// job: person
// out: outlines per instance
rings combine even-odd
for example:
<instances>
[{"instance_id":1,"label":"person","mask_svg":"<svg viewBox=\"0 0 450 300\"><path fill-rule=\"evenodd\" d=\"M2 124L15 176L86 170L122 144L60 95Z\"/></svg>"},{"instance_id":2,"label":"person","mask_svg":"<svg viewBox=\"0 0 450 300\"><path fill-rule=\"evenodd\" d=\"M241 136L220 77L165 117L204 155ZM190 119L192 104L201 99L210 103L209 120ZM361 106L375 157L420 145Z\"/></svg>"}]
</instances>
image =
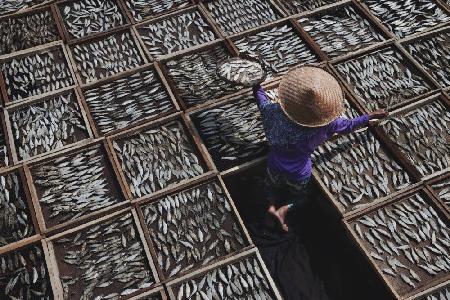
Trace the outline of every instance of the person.
<instances>
[{"instance_id":1,"label":"person","mask_svg":"<svg viewBox=\"0 0 450 300\"><path fill-rule=\"evenodd\" d=\"M385 117L387 113L383 110L379 110L351 119L340 117L344 110L343 105L343 92L338 82L331 74L320 68L307 66L296 68L288 72L282 79L278 87L279 103L270 102L263 88L259 85L254 86L253 90L261 115L266 137L270 146L267 164L266 182L268 207L268 213L277 219L284 231L289 231L286 222L286 214L290 211L299 207L307 201L306 193L312 170L311 156L317 147L336 134L348 134L359 128L368 124L369 120Z\"/></svg>"}]
</instances>

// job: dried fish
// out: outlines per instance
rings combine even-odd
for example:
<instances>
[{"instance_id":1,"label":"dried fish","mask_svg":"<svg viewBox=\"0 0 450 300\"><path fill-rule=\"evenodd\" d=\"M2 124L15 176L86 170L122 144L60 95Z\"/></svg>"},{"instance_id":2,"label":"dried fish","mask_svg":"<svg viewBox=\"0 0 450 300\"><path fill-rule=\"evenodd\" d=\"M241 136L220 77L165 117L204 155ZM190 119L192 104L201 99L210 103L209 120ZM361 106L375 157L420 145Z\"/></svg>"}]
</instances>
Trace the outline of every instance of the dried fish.
<instances>
[{"instance_id":1,"label":"dried fish","mask_svg":"<svg viewBox=\"0 0 450 300\"><path fill-rule=\"evenodd\" d=\"M114 0L78 0L80 1L67 2L59 5L59 7L63 21L67 30L71 37L78 38L85 37L96 33L100 33L114 28L126 24L125 18L122 14L118 6Z\"/></svg>"},{"instance_id":2,"label":"dried fish","mask_svg":"<svg viewBox=\"0 0 450 300\"><path fill-rule=\"evenodd\" d=\"M200 275L186 279L172 287L177 300L190 299L222 299L226 300L235 299L276 299L263 270L255 255L251 255L229 264L220 266Z\"/></svg>"},{"instance_id":3,"label":"dried fish","mask_svg":"<svg viewBox=\"0 0 450 300\"><path fill-rule=\"evenodd\" d=\"M441 287L434 290L428 294L422 297L417 299L418 300L446 300L450 299L450 285L446 284L448 285Z\"/></svg>"},{"instance_id":4,"label":"dried fish","mask_svg":"<svg viewBox=\"0 0 450 300\"><path fill-rule=\"evenodd\" d=\"M307 45L293 29L290 25L277 26L267 30L250 35L234 41L236 46L240 52L253 54L261 57L262 63L266 66L266 70L269 78L286 73L292 66L319 62L317 58L312 51Z\"/></svg>"},{"instance_id":5,"label":"dried fish","mask_svg":"<svg viewBox=\"0 0 450 300\"><path fill-rule=\"evenodd\" d=\"M58 40L59 36L54 19L53 18L50 10L45 10L3 19L0 22L0 54L6 54L21 50L52 42Z\"/></svg>"},{"instance_id":6,"label":"dried fish","mask_svg":"<svg viewBox=\"0 0 450 300\"><path fill-rule=\"evenodd\" d=\"M408 175L398 163L388 156L386 152L371 132L366 129L327 142L323 145L319 146L313 156L315 167L326 187L342 206L344 211L350 211L356 208L360 205L368 203L374 200L388 195L409 185L411 180Z\"/></svg>"},{"instance_id":7,"label":"dried fish","mask_svg":"<svg viewBox=\"0 0 450 300\"><path fill-rule=\"evenodd\" d=\"M272 7L269 1L265 0L216 0L214 1L208 1L205 5L214 20L226 35L230 35L254 28L259 26L281 18L278 14Z\"/></svg>"},{"instance_id":8,"label":"dried fish","mask_svg":"<svg viewBox=\"0 0 450 300\"><path fill-rule=\"evenodd\" d=\"M398 147L419 172L423 176L431 175L436 172L442 171L450 166L450 111L446 109L443 104L436 100L429 104L417 108L402 115L391 118L381 126L391 139Z\"/></svg>"},{"instance_id":9,"label":"dried fish","mask_svg":"<svg viewBox=\"0 0 450 300\"><path fill-rule=\"evenodd\" d=\"M244 97L239 97L221 106L216 106L202 110L192 116L192 119L198 130L209 152L212 156L217 167L222 170L243 162L246 162L263 155L267 152L267 142L258 108L253 95L248 95Z\"/></svg>"},{"instance_id":10,"label":"dried fish","mask_svg":"<svg viewBox=\"0 0 450 300\"><path fill-rule=\"evenodd\" d=\"M217 38L211 28L197 10L196 11L184 12L163 20L158 21L154 21L138 28L139 33L149 53L153 58L172 53L215 40Z\"/></svg>"},{"instance_id":11,"label":"dried fish","mask_svg":"<svg viewBox=\"0 0 450 300\"><path fill-rule=\"evenodd\" d=\"M355 51L374 44L384 41L384 37L380 34L375 29L366 18L365 19L353 4L349 4L334 11L328 11L324 13L319 13L309 16L300 18L299 21L304 29L328 56L332 58Z\"/></svg>"},{"instance_id":12,"label":"dried fish","mask_svg":"<svg viewBox=\"0 0 450 300\"><path fill-rule=\"evenodd\" d=\"M186 179L192 178L202 174L204 170L198 157L180 121L171 121L158 127L144 130L132 136L118 140L113 141L113 145L118 155L119 161L126 178L131 191L134 197L140 197L149 194Z\"/></svg>"},{"instance_id":13,"label":"dried fish","mask_svg":"<svg viewBox=\"0 0 450 300\"><path fill-rule=\"evenodd\" d=\"M339 63L335 66L353 90L366 105L369 110L375 110L381 108L389 109L390 107L398 105L412 98L426 93L431 91L431 87L420 73L409 67L408 63L402 55L396 50L392 48L385 48L371 53Z\"/></svg>"},{"instance_id":14,"label":"dried fish","mask_svg":"<svg viewBox=\"0 0 450 300\"><path fill-rule=\"evenodd\" d=\"M6 145L6 137L3 129L1 125L0 127L0 167L8 166L10 162L9 163L8 149Z\"/></svg>"},{"instance_id":15,"label":"dried fish","mask_svg":"<svg viewBox=\"0 0 450 300\"><path fill-rule=\"evenodd\" d=\"M65 155L38 165L32 168L33 183L38 193L39 202L41 205L46 223L48 227L66 222L119 203L122 199L118 196L112 183L113 179L110 174L111 170L107 168L107 159L104 155L100 145L95 145L84 150L75 152L69 155Z\"/></svg>"},{"instance_id":16,"label":"dried fish","mask_svg":"<svg viewBox=\"0 0 450 300\"><path fill-rule=\"evenodd\" d=\"M219 76L229 81L243 86L250 87L262 82L266 78L266 73L264 69L261 64L256 61L235 57L237 58L232 58L220 64L217 70Z\"/></svg>"},{"instance_id":17,"label":"dried fish","mask_svg":"<svg viewBox=\"0 0 450 300\"><path fill-rule=\"evenodd\" d=\"M117 74L144 64L144 60L141 56L130 32L126 31L121 33L116 33L106 36L101 39L85 43L77 44L72 48L77 69L81 76L83 83L87 83Z\"/></svg>"},{"instance_id":18,"label":"dried fish","mask_svg":"<svg viewBox=\"0 0 450 300\"><path fill-rule=\"evenodd\" d=\"M152 118L176 110L171 99L154 69L148 69L101 85L84 91L86 101L89 107L90 112L101 134L106 134L112 131L122 129L133 125L145 119Z\"/></svg>"},{"instance_id":19,"label":"dried fish","mask_svg":"<svg viewBox=\"0 0 450 300\"><path fill-rule=\"evenodd\" d=\"M135 21L141 21L144 19L156 16L165 13L169 12L176 9L180 9L189 5L191 1L187 0L124 0L127 7Z\"/></svg>"},{"instance_id":20,"label":"dried fish","mask_svg":"<svg viewBox=\"0 0 450 300\"><path fill-rule=\"evenodd\" d=\"M450 50L448 46L450 42L450 32L446 31L435 36L422 38L406 45L406 48L413 57L419 62L421 66L425 68L431 76L432 76L444 87L450 86Z\"/></svg>"},{"instance_id":21,"label":"dried fish","mask_svg":"<svg viewBox=\"0 0 450 300\"><path fill-rule=\"evenodd\" d=\"M158 257L159 266L166 278L178 276L187 271L191 271L217 259L239 250L248 245L235 217L230 204L221 187L214 181L197 187L179 192L142 207L145 221L150 233L150 237Z\"/></svg>"},{"instance_id":22,"label":"dried fish","mask_svg":"<svg viewBox=\"0 0 450 300\"><path fill-rule=\"evenodd\" d=\"M79 106L75 99L76 97L73 91L69 91L60 95L49 98L12 111L10 114L10 118L13 136L18 154L19 159L26 159L30 157L64 147L66 145L77 142L88 137L86 126L81 115Z\"/></svg>"},{"instance_id":23,"label":"dried fish","mask_svg":"<svg viewBox=\"0 0 450 300\"><path fill-rule=\"evenodd\" d=\"M0 4L0 16L14 13L30 8L47 3L53 2L55 0L16 0L14 1L1 1Z\"/></svg>"},{"instance_id":24,"label":"dried fish","mask_svg":"<svg viewBox=\"0 0 450 300\"><path fill-rule=\"evenodd\" d=\"M0 255L0 297L3 299L17 299L26 300L39 299L48 300L53 299L53 294L50 283L48 272L46 267L44 254L41 246L34 245L30 245L25 248L4 254Z\"/></svg>"},{"instance_id":25,"label":"dried fish","mask_svg":"<svg viewBox=\"0 0 450 300\"><path fill-rule=\"evenodd\" d=\"M407 196L356 219L350 224L354 226L358 225L363 234L356 237L363 242L366 249L377 253L382 259L373 262L381 268L389 267L392 273L387 278L391 281L393 287L403 294L410 291L417 286L423 286L426 282L446 276L450 270L449 260L450 230L446 224L447 220L436 212L430 201L419 192L412 195Z\"/></svg>"},{"instance_id":26,"label":"dried fish","mask_svg":"<svg viewBox=\"0 0 450 300\"><path fill-rule=\"evenodd\" d=\"M292 15L301 13L307 11L316 9L320 7L338 2L340 0L284 0L282 3L289 15Z\"/></svg>"},{"instance_id":27,"label":"dried fish","mask_svg":"<svg viewBox=\"0 0 450 300\"><path fill-rule=\"evenodd\" d=\"M10 243L18 241L34 234L35 232L27 202L22 185L23 183L17 170L9 173L0 174L0 247L4 246Z\"/></svg>"},{"instance_id":28,"label":"dried fish","mask_svg":"<svg viewBox=\"0 0 450 300\"><path fill-rule=\"evenodd\" d=\"M54 249L57 254L58 265L64 264L66 266L58 268L65 299L72 299L74 294L81 299L106 299L112 293L116 293L115 299L152 286L155 282L149 266L131 213L127 213L105 222L91 226L78 232L73 233L68 237L55 241ZM77 290L83 294L77 295Z\"/></svg>"},{"instance_id":29,"label":"dried fish","mask_svg":"<svg viewBox=\"0 0 450 300\"><path fill-rule=\"evenodd\" d=\"M62 48L47 49L36 53L31 53L20 57L9 59L3 62L1 66L7 89L7 93L11 101L16 101L46 93L74 85L74 81L68 65Z\"/></svg>"},{"instance_id":30,"label":"dried fish","mask_svg":"<svg viewBox=\"0 0 450 300\"><path fill-rule=\"evenodd\" d=\"M413 1L409 0L364 0L363 2L368 6L372 13L382 21L382 23L398 37L402 38L415 33L424 31L441 24L450 20L450 15L442 10L433 0L417 0Z\"/></svg>"},{"instance_id":31,"label":"dried fish","mask_svg":"<svg viewBox=\"0 0 450 300\"><path fill-rule=\"evenodd\" d=\"M213 100L237 92L241 88L224 81L218 77L216 70L219 62L223 61L229 58L227 51L223 46L215 46L215 47L197 51L195 53L185 55L175 60L171 60L165 63L169 75L175 85L176 91L182 100L189 107L191 107L209 100Z\"/></svg>"},{"instance_id":32,"label":"dried fish","mask_svg":"<svg viewBox=\"0 0 450 300\"><path fill-rule=\"evenodd\" d=\"M447 178L440 182L433 184L432 187L434 189L438 196L440 200L442 200L450 209L450 178Z\"/></svg>"}]
</instances>

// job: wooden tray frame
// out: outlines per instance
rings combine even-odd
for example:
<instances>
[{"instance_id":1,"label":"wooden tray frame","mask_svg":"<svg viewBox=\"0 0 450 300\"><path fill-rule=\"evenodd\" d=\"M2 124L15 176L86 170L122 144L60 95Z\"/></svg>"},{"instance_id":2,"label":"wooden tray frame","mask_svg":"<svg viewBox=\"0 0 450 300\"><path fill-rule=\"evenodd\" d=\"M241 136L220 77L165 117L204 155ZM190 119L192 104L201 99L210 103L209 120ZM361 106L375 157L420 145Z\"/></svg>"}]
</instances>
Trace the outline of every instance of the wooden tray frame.
<instances>
[{"instance_id":1,"label":"wooden tray frame","mask_svg":"<svg viewBox=\"0 0 450 300\"><path fill-rule=\"evenodd\" d=\"M26 178L28 188L31 194L31 199L36 210L36 215L40 230L46 237L62 231L76 226L88 220L98 217L125 207L130 206L130 201L124 192L125 189L122 182L119 179L117 167L112 162L111 153L106 141L98 139L76 148L66 149L55 154L26 163L24 163L24 171ZM105 159L106 163L105 167L109 169L111 178L115 182L117 194L121 201L115 204L77 218L72 220L67 221L60 224L48 227L46 224L35 186L33 182L33 178L31 170L38 165L49 162L63 155L70 154L83 150L96 145L100 145L101 152Z\"/></svg>"},{"instance_id":2,"label":"wooden tray frame","mask_svg":"<svg viewBox=\"0 0 450 300\"><path fill-rule=\"evenodd\" d=\"M142 37L144 35L139 32L144 26L161 22L186 13L198 12L205 23L210 26L211 30L215 36L215 40L222 38L221 34L218 30L212 23L201 6L197 5L192 6L187 7L162 16L139 23L133 26L133 29L137 38L149 61L155 61L163 59L168 56L175 54L181 51L191 49L192 47L176 51L171 53L155 56L155 57L151 55ZM203 42L193 47L197 47L205 44Z\"/></svg>"},{"instance_id":3,"label":"wooden tray frame","mask_svg":"<svg viewBox=\"0 0 450 300\"><path fill-rule=\"evenodd\" d=\"M9 168L10 165L13 165L13 159L9 135L6 127L6 123L4 111L3 109L0 109L0 129L4 136L5 142L5 146L7 151L6 155L8 159L8 164L3 166L3 164L0 164L0 171Z\"/></svg>"},{"instance_id":4,"label":"wooden tray frame","mask_svg":"<svg viewBox=\"0 0 450 300\"><path fill-rule=\"evenodd\" d=\"M118 27L108 31L105 33L98 34L84 38L78 41L75 41L66 45L69 63L71 64L75 75L76 81L78 85L82 87L93 84L100 81L104 81L111 78L145 65L149 63L134 32L131 27L127 26L125 27ZM128 69L122 72L117 73L103 78L98 78L93 81L89 82L85 82L82 78L78 69L74 54L72 49L77 45L84 45L99 41L103 39L113 35L117 35L126 32L130 33L131 38L138 53L143 61L141 65L137 67Z\"/></svg>"},{"instance_id":5,"label":"wooden tray frame","mask_svg":"<svg viewBox=\"0 0 450 300\"><path fill-rule=\"evenodd\" d=\"M352 226L352 222L356 220L357 218L372 212L396 202L401 202L406 198L417 193L420 193L424 196L426 203L434 207L439 215L440 213L444 220L448 223L450 219L448 214L442 210L441 205L437 203L431 193L421 185L410 189L401 196L392 198L382 203L378 203L366 208L346 217L342 220L348 236L354 242L357 247L364 255L373 269L375 270L378 276L388 288L392 296L396 299L404 300L433 286L450 280L450 274L443 275L440 279L435 279L431 280L420 288L412 291L405 294L401 295L394 288L389 279L388 275L384 274L375 261L366 249L363 243L359 238Z\"/></svg>"},{"instance_id":6,"label":"wooden tray frame","mask_svg":"<svg viewBox=\"0 0 450 300\"><path fill-rule=\"evenodd\" d=\"M121 132L107 137L106 140L111 152L113 164L115 164L118 171L120 180L123 184L127 198L132 200L133 203L149 196L158 196L170 191L179 186L188 183L197 181L217 173L213 164L209 161L207 156L191 133L183 113L175 113L168 116ZM157 127L171 121L179 121L182 125L193 149L198 155L199 160L203 163L206 168L203 174L197 176L192 178L183 180L177 183L170 184L166 187L150 194L137 198L133 196L129 187L128 182L120 164L118 156L113 146L113 141L125 138L128 138L144 130Z\"/></svg>"},{"instance_id":7,"label":"wooden tray frame","mask_svg":"<svg viewBox=\"0 0 450 300\"><path fill-rule=\"evenodd\" d=\"M81 102L78 94L74 87L66 87L68 88L61 89L56 92L41 98L31 99L27 101L20 102L14 105L9 106L5 111L5 119L6 129L8 133L8 138L14 165L15 164L18 164L32 160L38 158L46 156L53 153L57 153L62 150L75 147L89 142L93 137L92 131L85 112ZM86 130L87 137L86 138L74 143L68 144L60 148L45 152L39 154L25 159L19 159L15 144L14 136L12 131L12 127L10 119L10 113L22 108L51 99L60 95L65 94L71 92L73 92L75 96L75 103L78 104Z\"/></svg>"},{"instance_id":8,"label":"wooden tray frame","mask_svg":"<svg viewBox=\"0 0 450 300\"><path fill-rule=\"evenodd\" d=\"M230 253L230 254L216 258L204 266L203 267L199 266L190 270L187 272L181 272L171 278L166 278L156 262L155 265L162 283L166 283L179 277L191 274L193 270L197 270L202 269L217 262L218 262L254 247L254 244L246 227L221 177L212 175L199 182L192 182L176 188L163 195L151 196L142 198L134 202L134 205L138 214L141 226L143 229L146 240L155 263L157 260L157 251L155 246L150 237L151 235L149 230L146 224L144 215L142 209L143 206L153 203L167 196L174 195L185 190L198 187L203 186L209 183L216 182L221 187L226 198L229 202L232 209L230 213L236 222L243 235L244 240L248 245L243 247L239 250Z\"/></svg>"},{"instance_id":9,"label":"wooden tray frame","mask_svg":"<svg viewBox=\"0 0 450 300\"><path fill-rule=\"evenodd\" d=\"M0 59L0 63L14 59L26 57L33 54L37 54L51 50L54 50L58 48L62 51L67 68L73 81L73 85L37 95L13 101L10 98L7 93L7 88L4 77L3 72L0 72L0 87L1 97L3 100L3 106L8 107L17 103L22 103L45 97L53 94L65 89L73 87L76 83L74 69L73 69L69 59L68 53L62 41L56 41L54 42L34 47L4 55Z\"/></svg>"},{"instance_id":10,"label":"wooden tray frame","mask_svg":"<svg viewBox=\"0 0 450 300\"><path fill-rule=\"evenodd\" d=\"M149 297L154 295L156 294L160 295L161 299L162 300L168 300L168 299L165 292L163 287L161 286L148 291L143 293L139 295L129 298L129 300L143 300L148 299L144 297Z\"/></svg>"},{"instance_id":11,"label":"wooden tray frame","mask_svg":"<svg viewBox=\"0 0 450 300\"><path fill-rule=\"evenodd\" d=\"M153 15L145 17L143 17L141 21L139 21L135 20L131 11L126 4L127 0L117 0L121 5L126 15L129 20L130 24L134 25L158 18L164 15L170 14L190 7L195 4L195 0L187 0L185 1L189 3L185 6L181 7L178 6L174 8L172 8L161 13L157 13Z\"/></svg>"},{"instance_id":12,"label":"wooden tray frame","mask_svg":"<svg viewBox=\"0 0 450 300\"><path fill-rule=\"evenodd\" d=\"M435 189L433 189L432 185L443 182L444 181L450 181L450 172L449 172L445 174L441 174L441 175L427 181L426 183L426 187L431 194L432 194L435 199L435 201L439 202L443 208L444 211L448 211L447 212L450 217L450 206L445 204L440 198L438 194Z\"/></svg>"},{"instance_id":13,"label":"wooden tray frame","mask_svg":"<svg viewBox=\"0 0 450 300\"><path fill-rule=\"evenodd\" d=\"M78 38L74 37L67 29L67 25L64 21L63 15L61 11L62 10L62 6L68 4L72 2L79 2L76 0L57 0L57 2L53 4L54 12L58 19L57 20L61 27L62 35L65 41L69 44L76 42L82 41L88 39L92 37L94 38L110 32L117 29L127 29L130 25L129 19L123 8L121 3L116 0L108 0L117 5L118 9L120 13L124 19L125 24L117 26L101 32L99 32Z\"/></svg>"},{"instance_id":14,"label":"wooden tray frame","mask_svg":"<svg viewBox=\"0 0 450 300\"><path fill-rule=\"evenodd\" d=\"M2 19L4 17L14 17L17 15L25 13L28 13L33 10L36 10L44 6L51 5L54 0L45 0L41 3L33 5L17 10L14 12L2 15L1 14Z\"/></svg>"},{"instance_id":15,"label":"wooden tray frame","mask_svg":"<svg viewBox=\"0 0 450 300\"><path fill-rule=\"evenodd\" d=\"M264 274L269 285L274 294L276 300L280 300L282 299L281 295L278 290L261 256L259 252L256 248L253 248L226 259L210 265L208 267L192 272L191 273L167 283L167 288L170 300L176 300L177 298L174 292L173 287L175 285L191 278L196 277L214 269L225 265L233 263L247 257L255 256L259 263L261 268L262 273Z\"/></svg>"},{"instance_id":16,"label":"wooden tray frame","mask_svg":"<svg viewBox=\"0 0 450 300\"><path fill-rule=\"evenodd\" d=\"M158 64L154 63L148 63L139 67L131 69L114 76L109 77L105 79L99 80L92 84L88 84L77 88L83 107L86 112L89 123L92 129L93 135L95 138L99 138L103 136L107 136L114 135L128 129L156 119L168 116L181 110L170 87L162 73L162 72ZM104 84L110 83L116 80L124 78L146 70L153 70L156 74L156 78L160 81L174 108L167 112L161 113L153 117L142 118L142 120L135 122L124 128L114 130L105 134L101 133L95 121L90 109L89 105L86 100L84 92L90 89L99 87Z\"/></svg>"},{"instance_id":17,"label":"wooden tray frame","mask_svg":"<svg viewBox=\"0 0 450 300\"><path fill-rule=\"evenodd\" d=\"M93 221L87 222L81 225L48 238L44 238L43 242L48 250L48 259L49 263L52 267L53 271L51 278L52 285L55 296L55 299L63 299L63 291L61 283L59 279L59 270L56 256L54 248L54 241L73 233L78 232L92 226L114 219L114 218L127 213L131 213L134 225L138 231L140 242L143 248L146 261L150 267L150 271L155 280L155 284L148 288L142 289L124 298L130 298L140 293L155 289L160 286L160 281L148 247L145 241L145 238L142 229L139 224L139 220L136 212L134 208L127 208L115 212L97 219Z\"/></svg>"}]
</instances>

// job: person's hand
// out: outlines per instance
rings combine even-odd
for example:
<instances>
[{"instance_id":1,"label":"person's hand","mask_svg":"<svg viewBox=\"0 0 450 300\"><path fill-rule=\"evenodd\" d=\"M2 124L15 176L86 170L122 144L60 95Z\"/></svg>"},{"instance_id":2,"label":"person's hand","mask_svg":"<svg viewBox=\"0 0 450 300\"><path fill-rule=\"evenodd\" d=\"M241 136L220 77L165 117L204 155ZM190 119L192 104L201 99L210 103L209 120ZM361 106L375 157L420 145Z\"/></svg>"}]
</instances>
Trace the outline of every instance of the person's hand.
<instances>
[{"instance_id":1,"label":"person's hand","mask_svg":"<svg viewBox=\"0 0 450 300\"><path fill-rule=\"evenodd\" d=\"M387 111L383 109L379 109L369 113L368 115L370 120L375 119L381 119L389 115Z\"/></svg>"}]
</instances>

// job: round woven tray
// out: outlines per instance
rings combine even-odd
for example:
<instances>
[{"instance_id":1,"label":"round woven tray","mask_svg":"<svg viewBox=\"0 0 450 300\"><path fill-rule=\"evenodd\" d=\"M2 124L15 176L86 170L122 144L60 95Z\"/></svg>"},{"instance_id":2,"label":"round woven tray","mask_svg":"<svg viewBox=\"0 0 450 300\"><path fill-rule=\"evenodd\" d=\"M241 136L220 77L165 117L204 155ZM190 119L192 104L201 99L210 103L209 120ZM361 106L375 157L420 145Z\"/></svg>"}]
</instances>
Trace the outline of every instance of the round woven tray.
<instances>
[{"instance_id":1,"label":"round woven tray","mask_svg":"<svg viewBox=\"0 0 450 300\"><path fill-rule=\"evenodd\" d=\"M251 87L261 83L265 80L267 76L267 72L264 64L258 59L247 55L242 54L237 57L233 57L225 60L219 63L216 70L217 76L223 80L232 84L237 85L248 87ZM231 78L226 78L228 77L222 75L220 71L224 66L225 64L229 64L231 62L237 62L237 61L257 63L261 70L261 76L259 77L252 78L248 81L242 81L242 76L237 76L236 80L230 79L236 76L233 75L238 75L238 68L230 70Z\"/></svg>"}]
</instances>

